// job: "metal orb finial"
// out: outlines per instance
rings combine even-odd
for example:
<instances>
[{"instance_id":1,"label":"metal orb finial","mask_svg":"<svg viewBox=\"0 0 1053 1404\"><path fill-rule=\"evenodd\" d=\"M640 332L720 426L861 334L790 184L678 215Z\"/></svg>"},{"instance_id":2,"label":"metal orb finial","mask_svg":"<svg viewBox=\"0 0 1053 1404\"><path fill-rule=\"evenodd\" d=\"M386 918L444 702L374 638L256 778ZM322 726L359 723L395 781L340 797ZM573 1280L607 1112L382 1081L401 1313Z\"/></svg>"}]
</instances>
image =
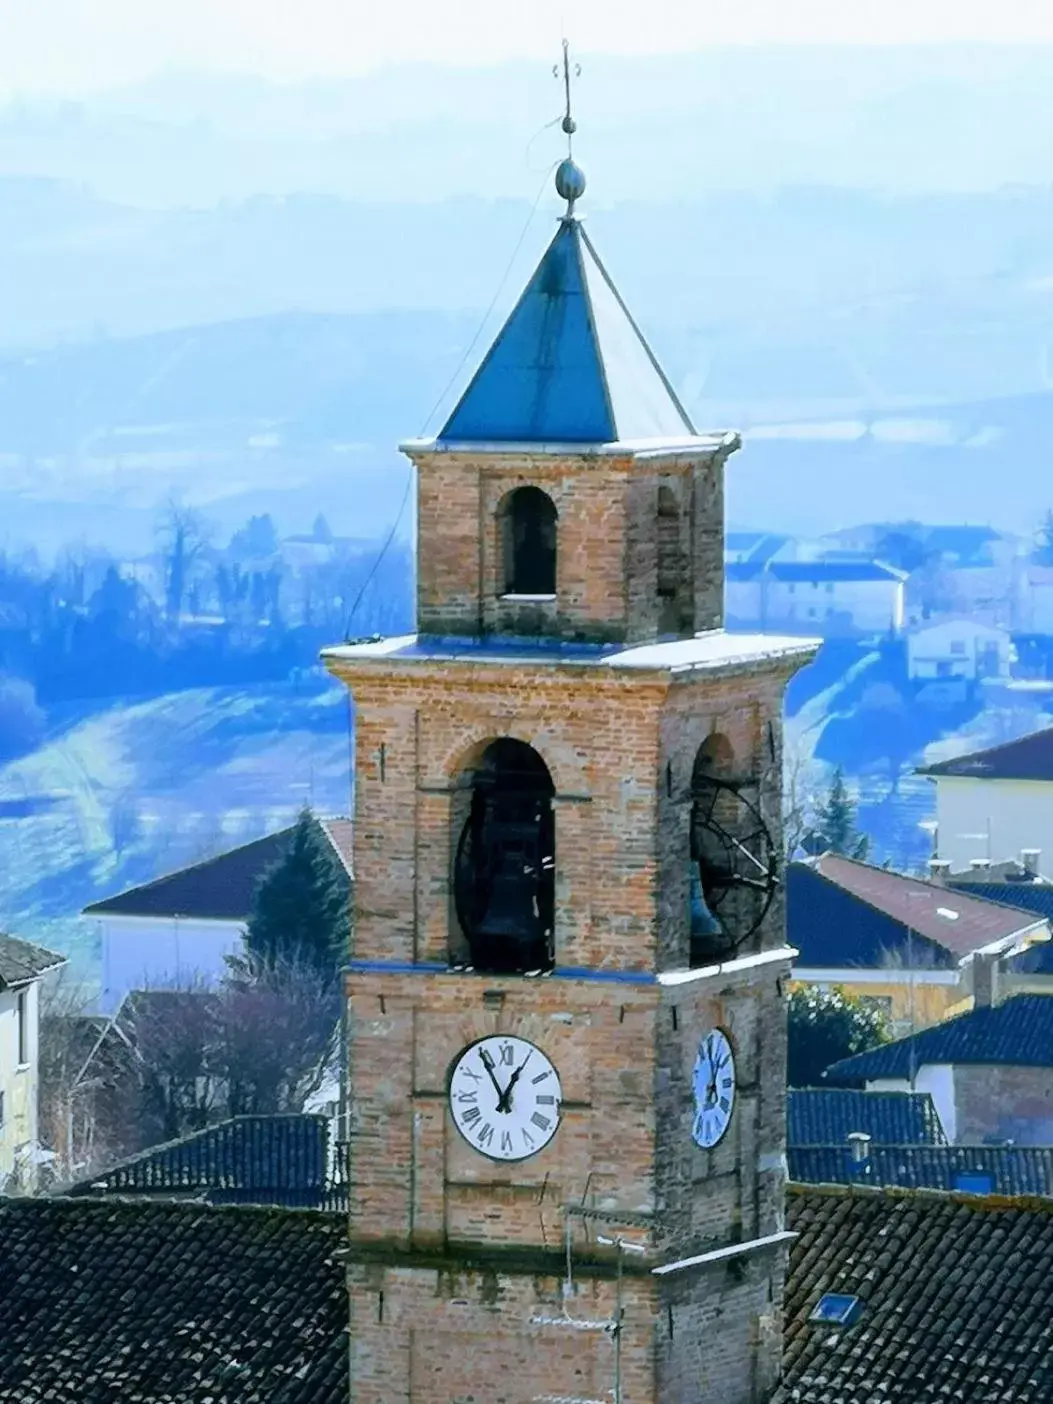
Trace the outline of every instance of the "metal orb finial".
<instances>
[{"instance_id":1,"label":"metal orb finial","mask_svg":"<svg viewBox=\"0 0 1053 1404\"><path fill-rule=\"evenodd\" d=\"M568 215L577 200L583 195L586 187L586 180L583 170L568 156L558 166L555 175L555 187L560 197L568 202Z\"/></svg>"},{"instance_id":2,"label":"metal orb finial","mask_svg":"<svg viewBox=\"0 0 1053 1404\"><path fill-rule=\"evenodd\" d=\"M575 76L580 73L580 65L570 63L568 41L564 38L562 42L563 55L562 70L565 99L565 111L561 121L561 129L567 137L567 156L559 165L555 174L555 184L558 195L568 202L566 217L572 217L574 204L584 193L586 186L585 175L573 160L572 138L578 126L572 115L571 104L571 81L572 67ZM553 72L558 76L561 70L557 66Z\"/></svg>"}]
</instances>

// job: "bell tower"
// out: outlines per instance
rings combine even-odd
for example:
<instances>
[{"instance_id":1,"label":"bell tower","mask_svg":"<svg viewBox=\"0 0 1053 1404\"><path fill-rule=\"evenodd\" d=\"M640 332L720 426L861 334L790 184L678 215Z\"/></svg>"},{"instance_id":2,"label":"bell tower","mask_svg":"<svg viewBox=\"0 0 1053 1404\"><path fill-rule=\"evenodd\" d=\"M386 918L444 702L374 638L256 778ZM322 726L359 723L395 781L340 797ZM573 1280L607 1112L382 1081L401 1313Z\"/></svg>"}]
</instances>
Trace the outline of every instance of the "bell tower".
<instances>
[{"instance_id":1,"label":"bell tower","mask_svg":"<svg viewBox=\"0 0 1053 1404\"><path fill-rule=\"evenodd\" d=\"M555 178L565 209L535 273L437 438L404 444L418 477L418 634L326 650L326 666L352 690L356 711L355 930L347 978L352 1137L349 1275L353 1404L586 1404L761 1404L778 1379L787 1234L783 1224L786 948L779 891L782 691L816 646L802 639L727 634L722 628L723 472L738 437L696 432L575 215L586 181L569 155Z\"/></svg>"}]
</instances>

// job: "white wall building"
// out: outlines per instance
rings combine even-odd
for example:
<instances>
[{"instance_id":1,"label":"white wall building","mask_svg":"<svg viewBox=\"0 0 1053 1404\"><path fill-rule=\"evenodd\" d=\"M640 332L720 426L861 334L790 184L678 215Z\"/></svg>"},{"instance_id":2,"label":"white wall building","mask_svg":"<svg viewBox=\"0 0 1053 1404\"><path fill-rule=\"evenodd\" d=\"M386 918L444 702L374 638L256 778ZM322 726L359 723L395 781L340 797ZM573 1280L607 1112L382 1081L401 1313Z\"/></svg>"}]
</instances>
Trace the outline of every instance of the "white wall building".
<instances>
[{"instance_id":1,"label":"white wall building","mask_svg":"<svg viewBox=\"0 0 1053 1404\"><path fill-rule=\"evenodd\" d=\"M1011 742L920 768L918 774L927 775L936 785L937 853L957 871L967 869L973 860L986 858L995 862L1028 850L1040 850L1039 872L1050 877L1048 865L1053 856L1053 726Z\"/></svg>"},{"instance_id":2,"label":"white wall building","mask_svg":"<svg viewBox=\"0 0 1053 1404\"><path fill-rule=\"evenodd\" d=\"M726 567L726 614L733 627L757 627L794 633L863 635L901 631L905 616L905 573L878 562L845 560L789 561L775 559L761 566L751 561L734 563Z\"/></svg>"},{"instance_id":3,"label":"white wall building","mask_svg":"<svg viewBox=\"0 0 1053 1404\"><path fill-rule=\"evenodd\" d=\"M207 987L216 984L226 971L226 957L242 950L242 934L251 913L256 886L262 875L285 855L293 829L288 828L86 907L81 915L96 923L102 954L101 1012L113 1014L131 990ZM350 875L350 822L345 819L326 819L318 822L342 868Z\"/></svg>"},{"instance_id":4,"label":"white wall building","mask_svg":"<svg viewBox=\"0 0 1053 1404\"><path fill-rule=\"evenodd\" d=\"M0 935L0 1195L16 1187L30 1192L35 1185L40 1150L38 1126L39 1064L39 982L44 975L65 965L65 957L6 935Z\"/></svg>"},{"instance_id":5,"label":"white wall building","mask_svg":"<svg viewBox=\"0 0 1053 1404\"><path fill-rule=\"evenodd\" d=\"M1007 631L989 626L969 617L963 616L915 626L907 634L907 670L912 682L959 680L974 682L987 678L1007 678L1015 654Z\"/></svg>"}]
</instances>

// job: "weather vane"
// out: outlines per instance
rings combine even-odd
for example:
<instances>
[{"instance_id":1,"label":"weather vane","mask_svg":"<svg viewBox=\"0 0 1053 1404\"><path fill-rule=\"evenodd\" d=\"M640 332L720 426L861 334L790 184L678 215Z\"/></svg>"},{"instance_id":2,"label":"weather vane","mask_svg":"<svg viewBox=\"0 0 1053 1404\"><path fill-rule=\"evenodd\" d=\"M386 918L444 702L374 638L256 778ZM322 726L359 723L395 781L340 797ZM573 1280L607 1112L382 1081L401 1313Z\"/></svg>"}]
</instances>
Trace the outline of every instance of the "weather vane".
<instances>
[{"instance_id":1,"label":"weather vane","mask_svg":"<svg viewBox=\"0 0 1053 1404\"><path fill-rule=\"evenodd\" d=\"M574 77L580 76L581 68L579 63L570 64L568 40L564 38L562 42L563 53L562 70L566 108L560 125L567 138L567 156L557 167L555 178L557 193L568 202L564 218L572 220L575 202L584 192L586 183L584 174L574 161L572 154L572 142L577 126L572 114L571 91L572 69ZM558 78L561 71L559 65L554 65L552 74Z\"/></svg>"}]
</instances>

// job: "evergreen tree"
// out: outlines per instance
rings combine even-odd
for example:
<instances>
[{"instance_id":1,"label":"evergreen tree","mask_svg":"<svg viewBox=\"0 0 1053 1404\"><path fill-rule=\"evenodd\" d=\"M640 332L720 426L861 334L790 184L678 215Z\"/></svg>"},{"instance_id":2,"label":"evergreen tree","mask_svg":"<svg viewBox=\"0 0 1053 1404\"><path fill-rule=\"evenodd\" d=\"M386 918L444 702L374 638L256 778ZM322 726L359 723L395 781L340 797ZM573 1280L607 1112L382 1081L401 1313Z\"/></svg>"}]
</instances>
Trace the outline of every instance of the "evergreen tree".
<instances>
[{"instance_id":1,"label":"evergreen tree","mask_svg":"<svg viewBox=\"0 0 1053 1404\"><path fill-rule=\"evenodd\" d=\"M811 987L795 989L790 997L788 1031L788 1084L792 1087L812 1087L825 1085L822 1078L827 1069L837 1061L887 1042L890 1036L887 1018L880 1009L838 988L826 991Z\"/></svg>"},{"instance_id":2,"label":"evergreen tree","mask_svg":"<svg viewBox=\"0 0 1053 1404\"><path fill-rule=\"evenodd\" d=\"M838 765L825 799L816 812L816 820L803 844L810 853L831 852L859 860L865 860L869 847L869 838L858 830L856 823L856 808L845 786L843 770Z\"/></svg>"},{"instance_id":3,"label":"evergreen tree","mask_svg":"<svg viewBox=\"0 0 1053 1404\"><path fill-rule=\"evenodd\" d=\"M305 966L332 978L349 955L350 923L350 888L348 878L334 855L326 837L309 810L305 809L297 821L287 853L261 877L255 896L252 914L245 932L246 959L250 967L259 970Z\"/></svg>"}]
</instances>

